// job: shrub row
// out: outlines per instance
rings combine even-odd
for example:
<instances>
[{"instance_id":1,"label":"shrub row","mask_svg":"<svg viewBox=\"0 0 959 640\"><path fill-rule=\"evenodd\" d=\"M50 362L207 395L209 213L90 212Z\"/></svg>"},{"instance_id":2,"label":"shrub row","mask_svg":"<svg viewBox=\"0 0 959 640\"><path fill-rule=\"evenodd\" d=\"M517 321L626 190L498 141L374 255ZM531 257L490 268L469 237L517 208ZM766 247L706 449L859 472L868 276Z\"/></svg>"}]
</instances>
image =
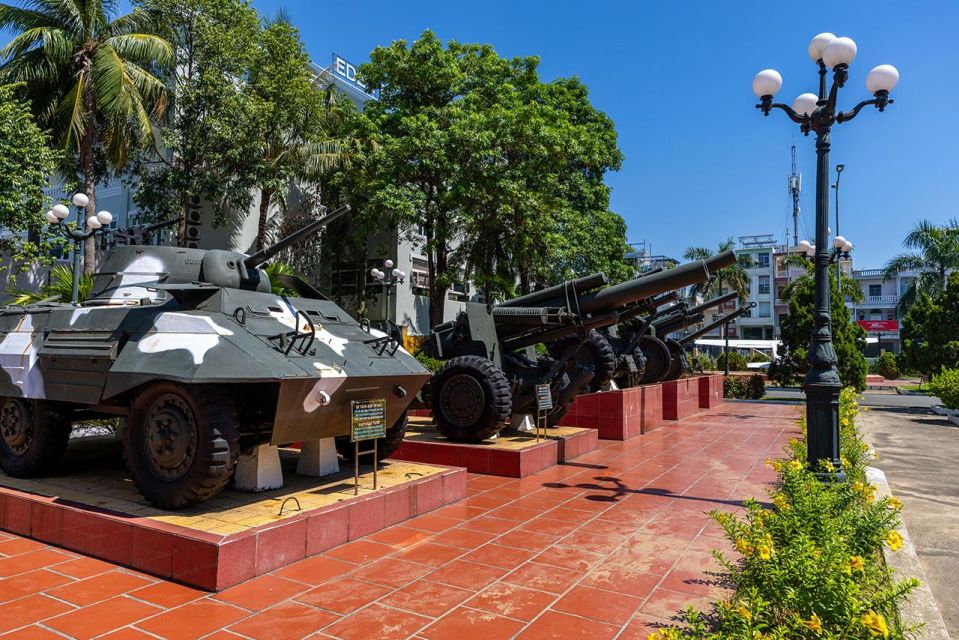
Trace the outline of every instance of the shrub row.
<instances>
[{"instance_id":1,"label":"shrub row","mask_svg":"<svg viewBox=\"0 0 959 640\"><path fill-rule=\"evenodd\" d=\"M748 399L757 400L765 397L765 382L762 375L758 374L754 374L750 376L744 376L732 375L724 377L724 397L735 399Z\"/></svg>"}]
</instances>

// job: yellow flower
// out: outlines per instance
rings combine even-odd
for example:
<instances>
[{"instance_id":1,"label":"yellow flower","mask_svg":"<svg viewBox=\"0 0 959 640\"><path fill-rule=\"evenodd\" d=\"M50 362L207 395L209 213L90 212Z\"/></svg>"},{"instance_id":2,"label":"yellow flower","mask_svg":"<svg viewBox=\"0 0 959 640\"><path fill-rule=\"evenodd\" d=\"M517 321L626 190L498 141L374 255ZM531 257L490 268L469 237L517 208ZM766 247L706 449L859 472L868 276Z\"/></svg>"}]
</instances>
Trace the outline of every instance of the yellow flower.
<instances>
[{"instance_id":1,"label":"yellow flower","mask_svg":"<svg viewBox=\"0 0 959 640\"><path fill-rule=\"evenodd\" d=\"M751 613L749 609L743 605L740 605L737 610L737 613L747 620L747 621L751 621Z\"/></svg>"},{"instance_id":2,"label":"yellow flower","mask_svg":"<svg viewBox=\"0 0 959 640\"><path fill-rule=\"evenodd\" d=\"M868 452L869 450L869 446L866 442L861 442L860 444L860 448L862 452Z\"/></svg>"},{"instance_id":3,"label":"yellow flower","mask_svg":"<svg viewBox=\"0 0 959 640\"><path fill-rule=\"evenodd\" d=\"M835 466L829 459L822 459L822 465L824 469L827 473L833 473L837 470Z\"/></svg>"},{"instance_id":4,"label":"yellow flower","mask_svg":"<svg viewBox=\"0 0 959 640\"><path fill-rule=\"evenodd\" d=\"M853 482L852 487L854 491L858 492L862 492L864 487L864 484L860 482L856 481L857 482Z\"/></svg>"},{"instance_id":5,"label":"yellow flower","mask_svg":"<svg viewBox=\"0 0 959 640\"><path fill-rule=\"evenodd\" d=\"M800 471L803 467L802 463L796 460L790 461L788 466L791 471Z\"/></svg>"},{"instance_id":6,"label":"yellow flower","mask_svg":"<svg viewBox=\"0 0 959 640\"><path fill-rule=\"evenodd\" d=\"M647 635L647 636L646 640L663 640L662 636L658 632L654 632L652 633Z\"/></svg>"},{"instance_id":7,"label":"yellow flower","mask_svg":"<svg viewBox=\"0 0 959 640\"><path fill-rule=\"evenodd\" d=\"M768 458L764 461L764 465L768 468L775 468L776 464L777 461L776 461L772 459Z\"/></svg>"},{"instance_id":8,"label":"yellow flower","mask_svg":"<svg viewBox=\"0 0 959 640\"><path fill-rule=\"evenodd\" d=\"M766 561L770 560L773 554L773 550L771 546L766 544L761 544L756 548L762 561Z\"/></svg>"},{"instance_id":9,"label":"yellow flower","mask_svg":"<svg viewBox=\"0 0 959 640\"><path fill-rule=\"evenodd\" d=\"M809 619L802 622L802 624L817 634L821 634L823 630L822 624L820 619L817 614L813 613Z\"/></svg>"},{"instance_id":10,"label":"yellow flower","mask_svg":"<svg viewBox=\"0 0 959 640\"><path fill-rule=\"evenodd\" d=\"M901 509L903 505L899 499L895 497L890 497L888 505L894 509Z\"/></svg>"},{"instance_id":11,"label":"yellow flower","mask_svg":"<svg viewBox=\"0 0 959 640\"><path fill-rule=\"evenodd\" d=\"M899 550L902 546L903 542L903 538L898 532L894 530L890 530L886 535L885 539L890 548L894 551Z\"/></svg>"},{"instance_id":12,"label":"yellow flower","mask_svg":"<svg viewBox=\"0 0 959 640\"><path fill-rule=\"evenodd\" d=\"M862 490L863 495L867 503L872 504L875 499L875 494L877 490L877 487L873 485L866 485Z\"/></svg>"},{"instance_id":13,"label":"yellow flower","mask_svg":"<svg viewBox=\"0 0 959 640\"><path fill-rule=\"evenodd\" d=\"M737 551L748 557L752 552L752 546L744 538L740 538L736 540L735 547Z\"/></svg>"},{"instance_id":14,"label":"yellow flower","mask_svg":"<svg viewBox=\"0 0 959 640\"><path fill-rule=\"evenodd\" d=\"M851 466L848 459L843 455L840 456L840 461L841 465L845 468L847 468Z\"/></svg>"},{"instance_id":15,"label":"yellow flower","mask_svg":"<svg viewBox=\"0 0 959 640\"><path fill-rule=\"evenodd\" d=\"M888 638L889 632L886 622L882 614L875 613L873 610L869 610L867 614L862 617L861 622L869 631L871 636L881 636L884 638Z\"/></svg>"},{"instance_id":16,"label":"yellow flower","mask_svg":"<svg viewBox=\"0 0 959 640\"><path fill-rule=\"evenodd\" d=\"M849 567L851 570L860 571L860 572L864 570L864 559L860 556L857 555L850 558Z\"/></svg>"},{"instance_id":17,"label":"yellow flower","mask_svg":"<svg viewBox=\"0 0 959 640\"><path fill-rule=\"evenodd\" d=\"M776 494L773 499L773 503L776 508L780 511L786 511L789 507L789 503L787 498L782 494Z\"/></svg>"}]
</instances>

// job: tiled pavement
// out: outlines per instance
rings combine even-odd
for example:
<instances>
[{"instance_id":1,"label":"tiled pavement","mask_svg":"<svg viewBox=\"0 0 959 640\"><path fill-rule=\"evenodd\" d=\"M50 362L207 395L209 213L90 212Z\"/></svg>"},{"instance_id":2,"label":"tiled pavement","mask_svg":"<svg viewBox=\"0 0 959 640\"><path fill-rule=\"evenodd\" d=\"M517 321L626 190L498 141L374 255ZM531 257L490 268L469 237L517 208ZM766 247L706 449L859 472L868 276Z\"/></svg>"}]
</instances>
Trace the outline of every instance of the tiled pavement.
<instances>
[{"instance_id":1,"label":"tiled pavement","mask_svg":"<svg viewBox=\"0 0 959 640\"><path fill-rule=\"evenodd\" d=\"M777 454L796 431L796 406L727 403L712 411L685 419L626 442L601 441L600 448L573 461L519 480L471 474L467 499L213 595L0 532L0 638L212 639L371 638L465 639L641 638L689 604L704 605L722 594L709 550L726 547L718 527L703 514L710 509L735 509L743 497L764 495L765 484L774 478L762 461Z\"/></svg>"}]
</instances>

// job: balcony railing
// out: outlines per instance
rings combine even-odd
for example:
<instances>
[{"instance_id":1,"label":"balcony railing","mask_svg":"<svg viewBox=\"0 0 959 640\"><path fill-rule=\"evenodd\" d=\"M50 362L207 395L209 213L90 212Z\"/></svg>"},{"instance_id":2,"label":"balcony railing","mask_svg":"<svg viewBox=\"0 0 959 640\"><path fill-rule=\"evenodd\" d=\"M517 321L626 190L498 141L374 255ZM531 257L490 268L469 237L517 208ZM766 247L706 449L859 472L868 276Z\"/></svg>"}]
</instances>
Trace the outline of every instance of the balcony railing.
<instances>
[{"instance_id":1,"label":"balcony railing","mask_svg":"<svg viewBox=\"0 0 959 640\"><path fill-rule=\"evenodd\" d=\"M885 270L883 269L867 269L863 270L853 270L853 277L873 277L884 276Z\"/></svg>"},{"instance_id":2,"label":"balcony railing","mask_svg":"<svg viewBox=\"0 0 959 640\"><path fill-rule=\"evenodd\" d=\"M871 296L866 296L865 300L865 304L884 303L897 303L899 299L899 296L895 294L891 294L887 295Z\"/></svg>"}]
</instances>

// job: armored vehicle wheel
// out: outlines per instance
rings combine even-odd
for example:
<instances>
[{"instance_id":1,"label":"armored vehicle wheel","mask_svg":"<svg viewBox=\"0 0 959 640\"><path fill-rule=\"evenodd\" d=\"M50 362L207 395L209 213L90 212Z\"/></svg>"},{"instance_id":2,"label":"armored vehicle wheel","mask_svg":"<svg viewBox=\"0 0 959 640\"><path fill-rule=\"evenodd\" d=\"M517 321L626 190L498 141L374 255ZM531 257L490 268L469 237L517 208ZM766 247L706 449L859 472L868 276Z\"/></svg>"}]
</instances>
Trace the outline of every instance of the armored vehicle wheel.
<instances>
[{"instance_id":1,"label":"armored vehicle wheel","mask_svg":"<svg viewBox=\"0 0 959 640\"><path fill-rule=\"evenodd\" d=\"M645 371L641 380L642 383L653 383L661 381L668 374L670 365L672 361L672 357L669 349L663 341L653 336L644 336L640 339L639 346L646 358L646 366Z\"/></svg>"},{"instance_id":2,"label":"armored vehicle wheel","mask_svg":"<svg viewBox=\"0 0 959 640\"><path fill-rule=\"evenodd\" d=\"M594 330L590 330L586 341L582 343L572 362L574 367L594 369L594 378L580 391L584 393L600 390L607 385L615 374L617 363L616 355L605 336ZM554 344L550 350L553 357L559 357L568 346L579 341L576 340L565 340Z\"/></svg>"},{"instance_id":3,"label":"armored vehicle wheel","mask_svg":"<svg viewBox=\"0 0 959 640\"><path fill-rule=\"evenodd\" d=\"M238 416L234 401L212 387L185 387L165 381L150 386L136 398L127 421L125 455L134 483L145 498L154 505L166 509L178 509L207 500L221 491L232 478L238 455Z\"/></svg>"},{"instance_id":4,"label":"armored vehicle wheel","mask_svg":"<svg viewBox=\"0 0 959 640\"><path fill-rule=\"evenodd\" d=\"M401 444L405 435L408 419L408 415L405 410L394 425L387 430L385 438L377 440L377 457L380 461L395 453ZM346 460L352 462L355 456L355 444L350 441L350 436L336 438L335 443L338 453ZM373 447L373 441L363 441L359 443L359 452L371 451ZM365 456L368 461L372 456ZM361 462L365 459L361 458Z\"/></svg>"},{"instance_id":5,"label":"armored vehicle wheel","mask_svg":"<svg viewBox=\"0 0 959 640\"><path fill-rule=\"evenodd\" d=\"M633 351L632 356L633 361L636 367L636 371L632 375L627 371L615 378L615 382L620 389L630 388L633 384L638 384L642 383L646 371L647 361L646 356L638 345Z\"/></svg>"},{"instance_id":6,"label":"armored vehicle wheel","mask_svg":"<svg viewBox=\"0 0 959 640\"><path fill-rule=\"evenodd\" d=\"M19 398L1 398L0 403L0 469L12 477L33 477L52 471L64 454L70 436L71 424L67 415L44 402Z\"/></svg>"},{"instance_id":7,"label":"armored vehicle wheel","mask_svg":"<svg viewBox=\"0 0 959 640\"><path fill-rule=\"evenodd\" d=\"M438 429L446 438L455 442L478 443L493 436L509 423L512 409L512 398L509 383L504 373L489 359L477 356L460 356L450 360L433 377L431 383L432 414Z\"/></svg>"}]
</instances>

